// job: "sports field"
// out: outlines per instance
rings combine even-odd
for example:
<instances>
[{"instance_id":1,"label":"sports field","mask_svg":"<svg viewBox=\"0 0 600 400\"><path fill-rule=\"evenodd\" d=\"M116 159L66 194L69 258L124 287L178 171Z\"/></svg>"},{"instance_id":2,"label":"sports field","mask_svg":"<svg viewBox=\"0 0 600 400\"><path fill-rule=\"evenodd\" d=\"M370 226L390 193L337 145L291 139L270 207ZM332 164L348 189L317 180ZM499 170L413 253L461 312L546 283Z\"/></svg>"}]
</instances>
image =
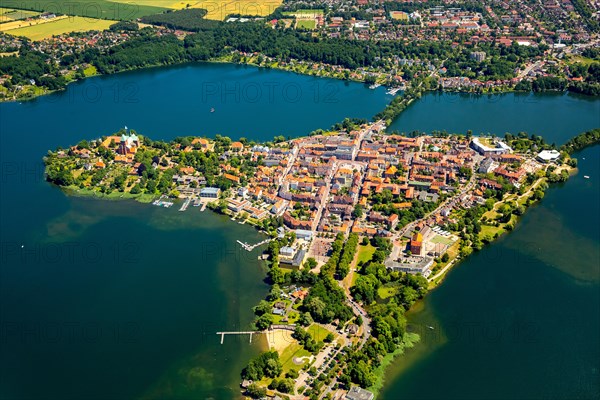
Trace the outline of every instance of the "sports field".
<instances>
[{"instance_id":1,"label":"sports field","mask_svg":"<svg viewBox=\"0 0 600 400\"><path fill-rule=\"evenodd\" d=\"M311 19L319 17L324 15L324 11L321 9L301 9L296 11L288 12L284 12L283 15L289 15L294 16L299 19Z\"/></svg>"},{"instance_id":2,"label":"sports field","mask_svg":"<svg viewBox=\"0 0 600 400\"><path fill-rule=\"evenodd\" d=\"M48 22L16 29L9 29L6 33L17 36L24 36L34 41L44 39L56 35L72 32L80 32L94 30L104 30L117 21L95 19L79 17L67 17L66 16L56 18ZM4 24L1 24L0 29L4 31Z\"/></svg>"}]
</instances>

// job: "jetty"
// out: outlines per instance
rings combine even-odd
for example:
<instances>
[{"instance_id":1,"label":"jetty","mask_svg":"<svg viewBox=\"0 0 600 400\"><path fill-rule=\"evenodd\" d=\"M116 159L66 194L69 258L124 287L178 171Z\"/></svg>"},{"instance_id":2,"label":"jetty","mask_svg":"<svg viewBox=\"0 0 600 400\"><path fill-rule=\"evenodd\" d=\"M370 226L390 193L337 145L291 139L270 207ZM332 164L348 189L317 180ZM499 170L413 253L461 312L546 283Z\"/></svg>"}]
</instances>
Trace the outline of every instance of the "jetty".
<instances>
[{"instance_id":1,"label":"jetty","mask_svg":"<svg viewBox=\"0 0 600 400\"><path fill-rule=\"evenodd\" d=\"M186 211L190 204L192 200L189 196L185 201L184 203L179 210L181 212Z\"/></svg>"},{"instance_id":2,"label":"jetty","mask_svg":"<svg viewBox=\"0 0 600 400\"><path fill-rule=\"evenodd\" d=\"M270 238L262 241L253 245L247 244L249 243L242 242L239 240L237 240L237 244L238 243L246 250L250 252L251 251L255 249L255 248L265 244L268 243L274 239Z\"/></svg>"},{"instance_id":3,"label":"jetty","mask_svg":"<svg viewBox=\"0 0 600 400\"><path fill-rule=\"evenodd\" d=\"M394 87L396 88L391 88L385 93L394 96L401 90L404 90L400 87Z\"/></svg>"},{"instance_id":4,"label":"jetty","mask_svg":"<svg viewBox=\"0 0 600 400\"><path fill-rule=\"evenodd\" d=\"M168 197L162 196L159 199L155 200L152 204L156 206L159 206L167 208L171 207L174 204L171 202L163 200Z\"/></svg>"},{"instance_id":5,"label":"jetty","mask_svg":"<svg viewBox=\"0 0 600 400\"><path fill-rule=\"evenodd\" d=\"M267 332L265 331L239 331L237 332L217 332L217 335L221 335L221 339L220 344L223 344L224 342L225 335L249 335L249 343L252 343L252 336L255 334L262 334Z\"/></svg>"}]
</instances>

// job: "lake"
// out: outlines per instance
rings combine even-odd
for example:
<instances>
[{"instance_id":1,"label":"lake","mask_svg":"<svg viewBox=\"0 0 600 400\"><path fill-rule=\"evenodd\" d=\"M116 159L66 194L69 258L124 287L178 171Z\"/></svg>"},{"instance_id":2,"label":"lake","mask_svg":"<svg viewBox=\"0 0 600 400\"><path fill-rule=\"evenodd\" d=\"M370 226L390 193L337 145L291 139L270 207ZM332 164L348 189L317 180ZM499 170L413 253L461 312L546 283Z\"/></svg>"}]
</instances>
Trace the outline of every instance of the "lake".
<instances>
[{"instance_id":1,"label":"lake","mask_svg":"<svg viewBox=\"0 0 600 400\"><path fill-rule=\"evenodd\" d=\"M209 64L191 64L94 78L68 86L68 90L29 102L0 104L1 227L0 300L0 398L92 399L237 398L240 368L261 349L261 342L249 345L246 338L227 338L222 346L215 332L248 326L252 319L251 307L266 295L265 270L256 258L261 250L242 252L234 240L261 241L260 233L215 214L191 207L185 212L135 203L70 197L44 182L42 159L47 150L114 132L126 125L154 139L169 139L183 135L226 135L266 141L276 135L295 136L328 127L346 117L369 118L391 101L383 88L368 90L364 85L241 66ZM398 361L390 373L384 398L416 397L407 383L432 379L432 370L423 369L432 357L463 363L466 372L483 358L499 383L511 378L513 372L495 352L459 356L470 345L447 334L447 323L482 316L503 322L508 311L528 306L527 322L536 325L551 323L545 347L519 346L522 359L572 367L577 363L565 363L570 354L582 359L577 371L589 371L589 357L579 357L583 347L588 347L590 359L597 347L587 341L597 332L597 315L592 305L598 284L581 263L561 259L556 252L565 245L587 255L597 247L598 214L589 213L572 222L568 209L587 210L597 197L597 180L589 180L595 192L572 192L576 179L548 193L542 204L525 217L514 235L532 225L528 234L555 253L525 252L539 267L518 268L518 263L488 263L478 269L478 258L499 246L528 247L510 235L468 260L449 275L448 280L425 301L424 313L411 315L414 330L420 325L419 317L431 322L446 339L424 343ZM566 95L542 96L534 114L544 112L544 103L571 109L550 132L558 143L586 128L596 127L600 101ZM514 128L534 132L535 126L521 113L508 120L495 103L477 110L477 120L464 119L448 125L447 130L504 131ZM394 124L424 130L437 129L436 104L429 95L409 107ZM558 293L565 297L559 316L569 307L571 321L593 320L575 330L561 330L560 318L548 320L551 309L543 305L559 303ZM533 375L530 393L541 393L539 373L522 366L520 373ZM471 377L457 373L451 376L454 387L472 385ZM473 386L472 392L481 396L500 390L486 380L488 387ZM441 109L469 107L473 101L468 98L451 102ZM562 216L558 221L533 214L553 204L550 214ZM564 388L576 388L571 375L561 381ZM516 279L519 283L502 290L505 280ZM444 349L455 343L459 348L448 352ZM553 348L560 338L564 349ZM593 239L580 242L581 234ZM511 103L512 94L501 100Z\"/></svg>"},{"instance_id":2,"label":"lake","mask_svg":"<svg viewBox=\"0 0 600 400\"><path fill-rule=\"evenodd\" d=\"M591 128L600 127L600 108L598 99L575 94L539 93L515 93L488 95L478 95L462 93L431 93L414 102L390 125L389 129L408 133L414 130L429 132L436 130L463 134L470 130L475 134L494 134L502 137L506 132L515 133L523 131L529 134L542 135L548 143L560 144L572 136Z\"/></svg>"},{"instance_id":3,"label":"lake","mask_svg":"<svg viewBox=\"0 0 600 400\"><path fill-rule=\"evenodd\" d=\"M217 331L247 329L253 318L251 307L266 295L265 268L257 259L261 249L249 253L240 249L237 238L253 244L265 238L252 228L233 223L227 218L191 207L185 212L134 203L69 197L44 181L42 158L48 150L113 133L126 125L151 138L168 140L183 135L230 135L235 138L246 136L254 140L271 140L275 135L296 136L337 123L347 116L369 118L390 100L384 89L370 90L362 84L315 78L278 71L221 64L191 64L93 78L69 86L66 91L28 102L0 104L1 217L0 316L0 398L88 399L147 398L231 398L239 395L240 371L263 344L256 336L249 347L247 337L227 337L222 346Z\"/></svg>"}]
</instances>

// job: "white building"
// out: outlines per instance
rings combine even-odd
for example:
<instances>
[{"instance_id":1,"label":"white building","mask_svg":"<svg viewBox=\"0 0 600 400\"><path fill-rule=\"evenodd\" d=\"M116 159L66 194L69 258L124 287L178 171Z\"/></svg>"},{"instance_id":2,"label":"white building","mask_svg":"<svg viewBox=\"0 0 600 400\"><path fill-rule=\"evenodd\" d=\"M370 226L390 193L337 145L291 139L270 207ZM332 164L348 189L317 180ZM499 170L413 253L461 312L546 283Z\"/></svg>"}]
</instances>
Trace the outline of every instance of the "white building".
<instances>
[{"instance_id":1,"label":"white building","mask_svg":"<svg viewBox=\"0 0 600 400\"><path fill-rule=\"evenodd\" d=\"M486 156L497 155L512 153L512 149L505 143L499 140L494 143L495 147L490 147L482 143L479 138L476 137L472 139L470 146L476 151L482 155Z\"/></svg>"},{"instance_id":2,"label":"white building","mask_svg":"<svg viewBox=\"0 0 600 400\"><path fill-rule=\"evenodd\" d=\"M556 161L560 156L560 152L556 150L543 150L537 155L537 159L542 162L546 163Z\"/></svg>"}]
</instances>

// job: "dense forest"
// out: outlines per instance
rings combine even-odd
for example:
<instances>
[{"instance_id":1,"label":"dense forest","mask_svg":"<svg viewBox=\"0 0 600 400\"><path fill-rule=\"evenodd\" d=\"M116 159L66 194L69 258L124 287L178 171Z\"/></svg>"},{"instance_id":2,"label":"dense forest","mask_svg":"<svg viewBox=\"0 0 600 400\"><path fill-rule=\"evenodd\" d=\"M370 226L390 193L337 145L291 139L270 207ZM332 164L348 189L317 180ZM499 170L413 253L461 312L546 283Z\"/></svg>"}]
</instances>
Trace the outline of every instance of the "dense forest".
<instances>
[{"instance_id":1,"label":"dense forest","mask_svg":"<svg viewBox=\"0 0 600 400\"><path fill-rule=\"evenodd\" d=\"M211 29L220 25L221 23L217 21L204 19L207 13L206 9L195 8L173 11L171 11L164 13L151 15L141 18L141 22L149 24L164 26L171 29L178 29L195 32L206 29Z\"/></svg>"},{"instance_id":2,"label":"dense forest","mask_svg":"<svg viewBox=\"0 0 600 400\"><path fill-rule=\"evenodd\" d=\"M599 143L600 141L600 127L580 134L569 140L561 147L561 151L564 151L571 154L582 149Z\"/></svg>"}]
</instances>

